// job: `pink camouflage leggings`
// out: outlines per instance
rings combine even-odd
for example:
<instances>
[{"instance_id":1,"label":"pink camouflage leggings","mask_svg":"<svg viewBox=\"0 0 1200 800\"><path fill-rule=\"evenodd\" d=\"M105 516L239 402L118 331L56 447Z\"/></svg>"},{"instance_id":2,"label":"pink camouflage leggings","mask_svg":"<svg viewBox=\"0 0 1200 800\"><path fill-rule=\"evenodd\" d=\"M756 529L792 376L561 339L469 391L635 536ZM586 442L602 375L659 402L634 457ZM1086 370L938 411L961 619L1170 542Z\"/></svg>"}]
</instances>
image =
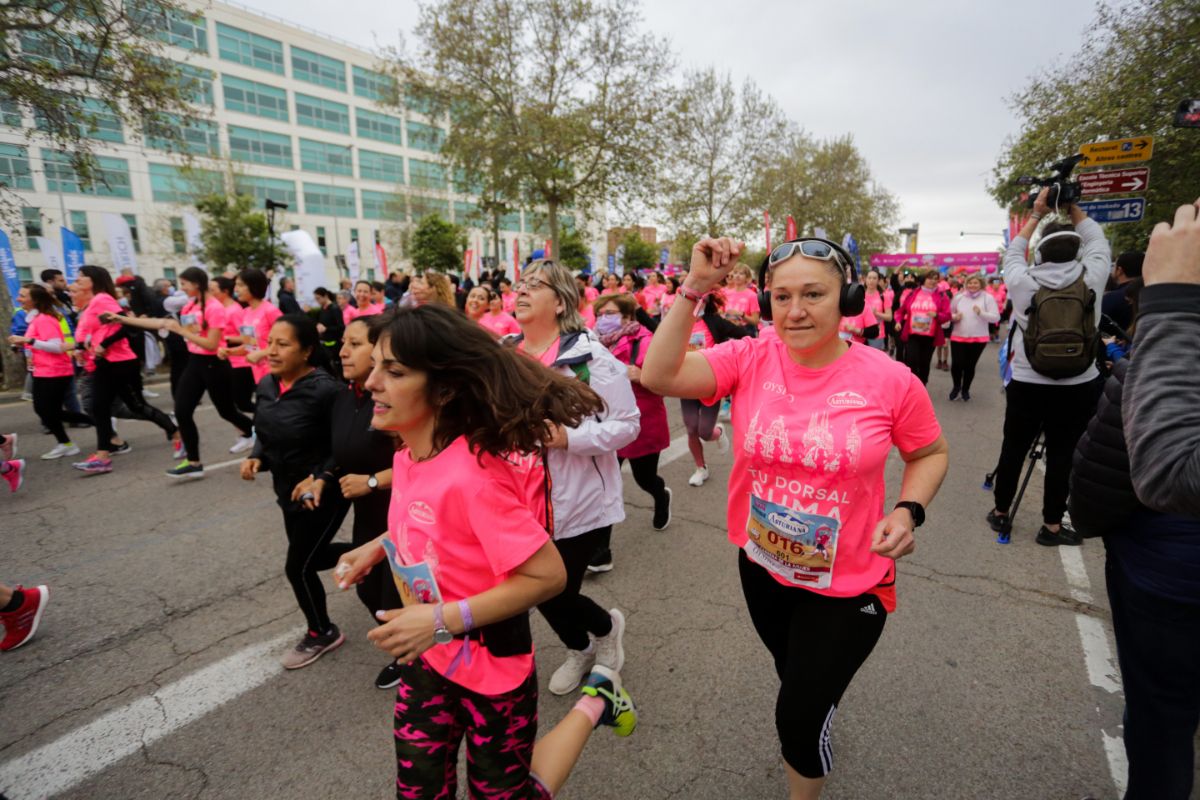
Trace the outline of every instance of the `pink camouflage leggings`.
<instances>
[{"instance_id":1,"label":"pink camouflage leggings","mask_svg":"<svg viewBox=\"0 0 1200 800\"><path fill-rule=\"evenodd\" d=\"M419 659L404 668L397 689L394 738L397 763L396 797L400 800L454 800L457 796L457 765L460 742L467 737L467 775L470 797L491 800L547 800L553 796L529 769L537 730L537 669L517 689L499 696L484 696L448 680Z\"/></svg>"}]
</instances>

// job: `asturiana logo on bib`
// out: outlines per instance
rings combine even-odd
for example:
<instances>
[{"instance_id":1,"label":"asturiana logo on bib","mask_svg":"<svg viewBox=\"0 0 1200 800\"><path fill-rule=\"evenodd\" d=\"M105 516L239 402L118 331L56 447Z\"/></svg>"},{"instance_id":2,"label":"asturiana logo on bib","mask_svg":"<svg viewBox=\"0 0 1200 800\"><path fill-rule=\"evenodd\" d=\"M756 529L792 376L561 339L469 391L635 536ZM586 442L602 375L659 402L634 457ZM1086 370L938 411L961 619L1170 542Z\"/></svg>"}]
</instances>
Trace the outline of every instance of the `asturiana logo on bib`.
<instances>
[{"instance_id":1,"label":"asturiana logo on bib","mask_svg":"<svg viewBox=\"0 0 1200 800\"><path fill-rule=\"evenodd\" d=\"M848 407L859 408L864 407L867 403L865 398L857 393L852 391L843 391L829 396L827 399L827 404L832 407L839 408Z\"/></svg>"},{"instance_id":2,"label":"asturiana logo on bib","mask_svg":"<svg viewBox=\"0 0 1200 800\"><path fill-rule=\"evenodd\" d=\"M767 518L769 523L777 529L794 536L800 536L808 533L809 527L805 522L777 513L770 513Z\"/></svg>"},{"instance_id":3,"label":"asturiana logo on bib","mask_svg":"<svg viewBox=\"0 0 1200 800\"><path fill-rule=\"evenodd\" d=\"M408 509L409 515L417 521L426 524L436 524L436 519L434 513L429 505L421 501L416 501L411 503Z\"/></svg>"}]
</instances>

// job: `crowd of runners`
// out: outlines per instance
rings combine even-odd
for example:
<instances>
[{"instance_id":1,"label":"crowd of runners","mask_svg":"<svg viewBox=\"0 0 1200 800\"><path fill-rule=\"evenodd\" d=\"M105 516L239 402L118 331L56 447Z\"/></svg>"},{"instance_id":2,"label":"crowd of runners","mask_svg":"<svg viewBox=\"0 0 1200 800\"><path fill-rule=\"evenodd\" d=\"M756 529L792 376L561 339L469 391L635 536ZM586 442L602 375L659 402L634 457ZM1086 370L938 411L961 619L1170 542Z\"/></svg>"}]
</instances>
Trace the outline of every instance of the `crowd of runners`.
<instances>
[{"instance_id":1,"label":"crowd of runners","mask_svg":"<svg viewBox=\"0 0 1200 800\"><path fill-rule=\"evenodd\" d=\"M1108 362L1128 359L1129 323L1103 355L1073 372L1044 351L1034 299L1082 285L1097 298L1109 276L1111 255L1097 225L1070 206L1066 219L1046 225L1027 265L1028 244L1049 210L1042 199L1005 258L1003 284L974 275L858 273L853 257L834 242L806 236L779 245L754 267L741 261L745 244L728 238L703 238L678 273L577 275L552 259L532 259L515 277L482 275L478 282L432 273L317 291L315 308L300 310L290 285L253 268L214 277L195 267L180 273L178 287L84 266L71 286L51 270L20 291L21 326L8 340L29 355L33 408L54 444L39 456L50 461L83 453L75 439L95 436L94 452L72 465L84 475L108 474L131 445L116 431L118 418L153 422L176 461L168 478L193 481L205 475L195 411L205 393L229 429L229 440L204 446L240 456L243 480L269 476L286 536L285 572L307 628L281 661L288 670L306 667L345 641L326 603L325 570L341 590L353 589L376 624L369 638L381 652L377 687L394 690L398 798L456 797L458 747L465 737L471 797L551 797L562 787L594 729L604 725L627 737L637 725L637 709L623 682L625 617L586 595L586 574L613 570L612 530L625 519L622 463L653 502L652 527L669 528L674 494L659 473L659 457L670 443L667 402L678 402L694 467L688 486L701 488L710 477L705 445L732 453L726 524L751 623L773 659L779 682L775 725L792 798L818 798L833 761L829 732L841 697L875 646L896 603L896 561L907 554L948 469L948 448L925 385L934 366L952 373L951 400L969 401L977 364L990 342L1002 342L1010 355L1005 440L989 524L1002 525L1030 442L1044 435L1048 458L1041 544L1078 544L1081 536L1064 524L1073 452L1093 412ZM546 684L553 695L579 694L574 707L539 740L531 613L538 610L567 651ZM5 651L32 638L49 598L48 588L0 585ZM1129 693L1133 738L1167 736L1156 715L1163 700ZM159 410L141 380L163 351L171 359L172 414ZM1156 786L1163 754L1140 739L1130 746L1131 776ZM26 476L15 433L0 437L0 473L15 493ZM1129 620L1116 628L1123 671L1162 672L1137 650ZM1125 549L1132 591L1156 592L1137 577L1151 556ZM889 508L883 468L894 447L904 460ZM821 648L806 646L806 621L816 618L827 632ZM1100 301L1082 335L1100 336ZM1175 228L1195 238L1195 209ZM1197 586L1193 573L1172 585L1185 595ZM351 541L334 541L352 511ZM1126 278L1142 262L1122 255ZM1195 496L1173 510L1195 514Z\"/></svg>"}]
</instances>

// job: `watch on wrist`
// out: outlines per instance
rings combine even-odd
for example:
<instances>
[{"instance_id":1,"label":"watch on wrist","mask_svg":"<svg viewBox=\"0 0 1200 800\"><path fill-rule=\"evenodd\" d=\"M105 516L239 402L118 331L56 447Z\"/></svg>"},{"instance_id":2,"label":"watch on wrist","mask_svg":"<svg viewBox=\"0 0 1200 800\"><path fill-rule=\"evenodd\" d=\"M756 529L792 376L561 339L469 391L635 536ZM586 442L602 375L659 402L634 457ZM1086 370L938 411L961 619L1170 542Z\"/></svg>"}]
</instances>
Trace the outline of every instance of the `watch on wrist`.
<instances>
[{"instance_id":1,"label":"watch on wrist","mask_svg":"<svg viewBox=\"0 0 1200 800\"><path fill-rule=\"evenodd\" d=\"M925 509L920 503L913 501L900 501L894 506L894 510L901 508L908 510L913 518L914 528L919 528L925 523Z\"/></svg>"},{"instance_id":2,"label":"watch on wrist","mask_svg":"<svg viewBox=\"0 0 1200 800\"><path fill-rule=\"evenodd\" d=\"M369 488L373 491L379 489L379 483L377 478L375 474L371 474L368 478L366 483Z\"/></svg>"},{"instance_id":3,"label":"watch on wrist","mask_svg":"<svg viewBox=\"0 0 1200 800\"><path fill-rule=\"evenodd\" d=\"M453 634L447 629L444 619L444 603L437 603L434 608L434 617L435 621L434 640L436 644L443 645L452 642L454 638Z\"/></svg>"}]
</instances>

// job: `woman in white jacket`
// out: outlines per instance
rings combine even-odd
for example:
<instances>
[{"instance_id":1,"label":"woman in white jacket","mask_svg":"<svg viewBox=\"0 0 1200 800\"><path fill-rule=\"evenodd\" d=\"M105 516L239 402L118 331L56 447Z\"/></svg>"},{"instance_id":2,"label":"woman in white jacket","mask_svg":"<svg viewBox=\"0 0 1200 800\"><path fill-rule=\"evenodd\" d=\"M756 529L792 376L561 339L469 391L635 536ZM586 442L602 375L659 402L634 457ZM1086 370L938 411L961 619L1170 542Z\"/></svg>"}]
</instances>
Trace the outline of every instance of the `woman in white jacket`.
<instances>
[{"instance_id":1,"label":"woman in white jacket","mask_svg":"<svg viewBox=\"0 0 1200 800\"><path fill-rule=\"evenodd\" d=\"M566 588L559 596L538 606L544 617L568 649L567 659L551 677L548 690L560 696L573 691L595 663L618 671L623 667L624 615L616 608L606 611L581 592L582 581L595 552L607 549L613 524L624 521L623 486L616 451L635 440L640 430L639 413L625 366L615 359L584 323L578 312L579 301L577 283L569 271L552 260L537 260L528 265L514 287L516 294L515 317L523 333L510 339L518 349L563 374L573 375L589 384L605 401L605 411L573 428L556 428L549 444L548 463L552 482L553 536L567 571Z\"/></svg>"},{"instance_id":2,"label":"woman in white jacket","mask_svg":"<svg viewBox=\"0 0 1200 800\"><path fill-rule=\"evenodd\" d=\"M990 339L989 324L1000 321L1000 313L995 299L984 290L984 281L980 275L972 274L966 280L963 290L954 297L951 303L953 326L950 338L951 350L951 372L953 387L948 399L952 401L961 396L964 401L970 401L970 389L974 378L976 365Z\"/></svg>"}]
</instances>

